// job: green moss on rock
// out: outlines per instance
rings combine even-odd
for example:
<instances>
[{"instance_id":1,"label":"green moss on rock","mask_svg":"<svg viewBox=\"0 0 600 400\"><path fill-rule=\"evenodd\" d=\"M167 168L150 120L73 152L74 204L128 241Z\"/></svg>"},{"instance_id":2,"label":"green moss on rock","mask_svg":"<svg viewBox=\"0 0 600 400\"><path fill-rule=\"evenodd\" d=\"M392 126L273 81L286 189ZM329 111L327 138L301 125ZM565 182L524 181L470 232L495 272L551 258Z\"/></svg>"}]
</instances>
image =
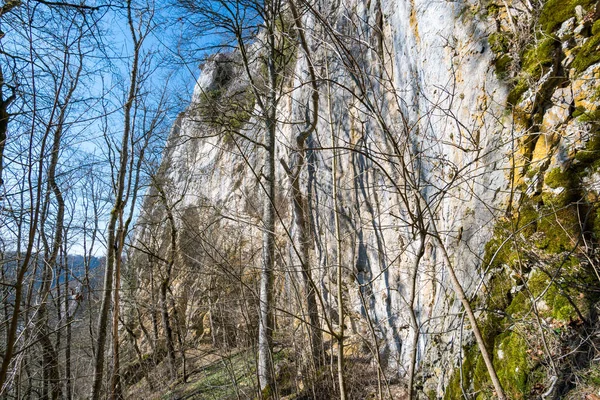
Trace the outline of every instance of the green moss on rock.
<instances>
[{"instance_id":1,"label":"green moss on rock","mask_svg":"<svg viewBox=\"0 0 600 400\"><path fill-rule=\"evenodd\" d=\"M549 172L545 174L545 178L544 180L547 185L553 189L561 187L566 187L571 186L569 182L571 178L571 174L567 171L563 171L562 168L555 168Z\"/></svg>"},{"instance_id":2,"label":"green moss on rock","mask_svg":"<svg viewBox=\"0 0 600 400\"><path fill-rule=\"evenodd\" d=\"M510 106L516 106L521 100L524 93L529 89L531 81L537 81L554 63L557 47L560 43L557 39L552 36L543 36L534 43L526 47L521 56L521 71L517 77L513 88L509 94L507 102Z\"/></svg>"},{"instance_id":3,"label":"green moss on rock","mask_svg":"<svg viewBox=\"0 0 600 400\"><path fill-rule=\"evenodd\" d=\"M510 241L505 241L503 235L496 233L494 236L486 245L484 260L484 264L486 268L501 268L506 265L511 266L515 261L512 247ZM497 229L497 231L501 229Z\"/></svg>"},{"instance_id":4,"label":"green moss on rock","mask_svg":"<svg viewBox=\"0 0 600 400\"><path fill-rule=\"evenodd\" d=\"M500 6L497 4L492 2L488 5L487 5L485 9L487 14L487 16L496 16L500 10Z\"/></svg>"},{"instance_id":5,"label":"green moss on rock","mask_svg":"<svg viewBox=\"0 0 600 400\"><path fill-rule=\"evenodd\" d=\"M576 72L580 73L586 70L590 66L600 61L600 32L597 32L594 36L590 37L581 47L571 65L571 67L575 69Z\"/></svg>"},{"instance_id":6,"label":"green moss on rock","mask_svg":"<svg viewBox=\"0 0 600 400\"><path fill-rule=\"evenodd\" d=\"M502 55L508 52L509 48L509 40L507 36L501 32L496 32L491 34L488 38L489 45L491 50L497 55Z\"/></svg>"},{"instance_id":7,"label":"green moss on rock","mask_svg":"<svg viewBox=\"0 0 600 400\"><path fill-rule=\"evenodd\" d=\"M570 293L570 290L561 289L548 275L540 271L536 271L529 280L528 285L532 295L536 298L540 298L545 304L548 309L539 310L543 317L551 317L558 321L565 322L569 322L578 318L578 315L575 308L566 296L570 296L572 302L577 298L576 293Z\"/></svg>"},{"instance_id":8,"label":"green moss on rock","mask_svg":"<svg viewBox=\"0 0 600 400\"><path fill-rule=\"evenodd\" d=\"M554 62L556 47L559 43L553 36L544 36L533 45L527 47L522 56L522 70L536 78L539 78L542 74L544 70L551 66Z\"/></svg>"},{"instance_id":9,"label":"green moss on rock","mask_svg":"<svg viewBox=\"0 0 600 400\"><path fill-rule=\"evenodd\" d=\"M491 278L489 285L490 289L489 292L490 296L487 302L487 306L493 309L500 310L504 310L511 303L511 290L513 286L513 282L509 275L504 271Z\"/></svg>"},{"instance_id":10,"label":"green moss on rock","mask_svg":"<svg viewBox=\"0 0 600 400\"><path fill-rule=\"evenodd\" d=\"M544 4L539 16L538 26L541 26L541 31L536 32L536 38L534 42L523 50L521 54L521 71L515 79L514 86L509 95L507 101L509 106L516 106L521 100L523 95L529 87L531 81L537 81L548 69L554 65L560 42L553 34L560 25L568 19L575 16L575 8L579 5L588 10L595 5L595 1L589 0L548 0ZM600 30L600 26L593 25L594 36L585 43L577 54L572 65L579 73L594 63L600 61L600 35L596 34ZM496 55L496 73L503 78L511 60L503 56L509 54L507 34L501 33L490 35L490 46Z\"/></svg>"},{"instance_id":11,"label":"green moss on rock","mask_svg":"<svg viewBox=\"0 0 600 400\"><path fill-rule=\"evenodd\" d=\"M593 111L589 111L582 107L580 108L581 112L579 114L579 121L584 122L596 123L600 123L600 109L598 109Z\"/></svg>"},{"instance_id":12,"label":"green moss on rock","mask_svg":"<svg viewBox=\"0 0 600 400\"><path fill-rule=\"evenodd\" d=\"M453 370L450 381L444 393L444 400L448 400L459 399L463 398L462 394L461 383L460 381L461 377L460 367Z\"/></svg>"},{"instance_id":13,"label":"green moss on rock","mask_svg":"<svg viewBox=\"0 0 600 400\"><path fill-rule=\"evenodd\" d=\"M528 376L531 369L528 362L528 346L526 341L519 335L515 332L509 331L500 335L496 338L494 350L494 365L502 386L509 398L514 399L523 399L528 398L529 391L528 386Z\"/></svg>"},{"instance_id":14,"label":"green moss on rock","mask_svg":"<svg viewBox=\"0 0 600 400\"><path fill-rule=\"evenodd\" d=\"M537 396L546 378L545 368L533 354L540 354L541 346L533 336L529 343L530 324L535 324L533 301L541 317L555 326L562 327L585 316L594 295L585 293L583 287L597 284L592 270L581 263L578 246L581 242L582 231L595 233L594 239L600 239L600 207L594 208L599 196L590 199L581 185L582 179L600 170L600 111L576 109L573 117L587 123L592 132L584 150L577 151L573 162L545 172L545 167L537 169L530 179L543 177L542 192L527 196L523 184L517 187L519 204L513 206L511 216L496 223L493 237L486 245L482 268L494 274L485 285L485 296L477 298L477 307L489 311L483 313L479 323L486 345L492 354L497 373L508 397L512 399L525 399ZM514 81L514 86L508 97L508 104L518 115L518 105L532 84L558 63L561 43L553 34L563 22L575 15L575 9L579 4L588 12L597 2L586 0L549 0L544 3L537 26L541 27L534 44L527 46L521 54L521 71ZM479 399L493 398L493 391L489 377L477 346L474 344L464 349L462 366L455 369L445 396L446 400L464 398L461 386L461 371L464 389ZM489 36L490 49L495 53L496 74L504 79L512 64L510 33L498 32ZM576 52L573 67L579 73L600 60L600 22L596 22L591 29L593 36ZM527 153L527 143L521 143L520 152ZM530 115L524 115L530 125L532 119ZM550 87L541 89L552 93ZM589 214L591 219L582 222Z\"/></svg>"},{"instance_id":15,"label":"green moss on rock","mask_svg":"<svg viewBox=\"0 0 600 400\"><path fill-rule=\"evenodd\" d=\"M504 79L508 76L508 72L513 62L513 58L506 54L501 56L495 60L496 73L499 79Z\"/></svg>"},{"instance_id":16,"label":"green moss on rock","mask_svg":"<svg viewBox=\"0 0 600 400\"><path fill-rule=\"evenodd\" d=\"M514 297L510 305L506 308L506 313L513 318L521 317L522 316L529 311L530 307L529 299L527 297L523 292L518 292Z\"/></svg>"},{"instance_id":17,"label":"green moss on rock","mask_svg":"<svg viewBox=\"0 0 600 400\"><path fill-rule=\"evenodd\" d=\"M481 399L491 398L492 390L491 382L484 363L476 344L464 349L463 356L463 362L461 367L457 367L453 372L450 382L445 392L444 399L449 400L461 399L465 398L463 391L463 386L466 392L470 392L474 391L479 393L476 399L483 398ZM461 374L464 381L461 384Z\"/></svg>"},{"instance_id":18,"label":"green moss on rock","mask_svg":"<svg viewBox=\"0 0 600 400\"><path fill-rule=\"evenodd\" d=\"M542 211L546 213L540 220L538 224L538 231L543 232L547 240L547 244L544 248L549 254L558 254L566 251L568 252L573 251L580 235L580 223L576 206L571 206L555 210L551 209L546 209Z\"/></svg>"},{"instance_id":19,"label":"green moss on rock","mask_svg":"<svg viewBox=\"0 0 600 400\"><path fill-rule=\"evenodd\" d=\"M588 10L590 7L595 5L596 1L592 0L547 0L545 3L540 14L539 22L544 32L550 33L557 29L563 22L570 18L575 16L575 10L576 6L581 5L584 9Z\"/></svg>"},{"instance_id":20,"label":"green moss on rock","mask_svg":"<svg viewBox=\"0 0 600 400\"><path fill-rule=\"evenodd\" d=\"M523 95L529 88L528 81L524 78L520 78L515 85L508 95L507 102L509 106L514 106L518 105L521 100Z\"/></svg>"},{"instance_id":21,"label":"green moss on rock","mask_svg":"<svg viewBox=\"0 0 600 400\"><path fill-rule=\"evenodd\" d=\"M585 148L579 151L575 154L574 159L577 163L576 167L579 169L583 169L592 166L597 165L600 158L600 131L596 131L588 141Z\"/></svg>"},{"instance_id":22,"label":"green moss on rock","mask_svg":"<svg viewBox=\"0 0 600 400\"><path fill-rule=\"evenodd\" d=\"M595 21L592 27L592 35L597 35L595 34L600 33L600 20L596 20L598 21Z\"/></svg>"}]
</instances>

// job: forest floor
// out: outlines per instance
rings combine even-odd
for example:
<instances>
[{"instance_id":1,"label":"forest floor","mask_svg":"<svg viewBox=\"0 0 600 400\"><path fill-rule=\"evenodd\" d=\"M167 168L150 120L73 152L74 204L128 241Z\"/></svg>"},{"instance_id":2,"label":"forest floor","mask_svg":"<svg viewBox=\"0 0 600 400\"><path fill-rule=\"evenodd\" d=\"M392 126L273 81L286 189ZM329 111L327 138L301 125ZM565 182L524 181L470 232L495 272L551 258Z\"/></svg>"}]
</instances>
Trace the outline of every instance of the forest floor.
<instances>
[{"instance_id":1,"label":"forest floor","mask_svg":"<svg viewBox=\"0 0 600 400\"><path fill-rule=\"evenodd\" d=\"M253 397L256 378L254 356L250 350L234 350L227 352L216 350L210 346L203 344L197 348L186 351L186 364L187 378L185 383L182 378L172 381L168 379L169 373L166 359L148 373L148 377L129 388L128 398L149 400L220 399L245 399ZM182 371L181 364L178 370Z\"/></svg>"},{"instance_id":2,"label":"forest floor","mask_svg":"<svg viewBox=\"0 0 600 400\"><path fill-rule=\"evenodd\" d=\"M148 371L146 377L129 387L127 398L149 400L229 400L256 399L257 380L255 355L253 349L233 349L229 351L217 350L208 343L204 343L199 346L186 352L186 364L187 378L184 383L182 378L173 381L169 379L168 363L166 358L155 367ZM284 349L280 349L274 356L276 373L279 381L283 375L286 382L281 384L281 398L289 400L307 400L315 397L294 393L302 383L302 378L295 377ZM364 361L352 360L356 372L363 371L363 373L349 373L348 389L350 398L376 399L377 387L374 377L364 373L365 369ZM401 398L405 395L402 385L396 382L388 387L381 387L385 390L384 397ZM179 372L182 372L182 365L179 365Z\"/></svg>"}]
</instances>

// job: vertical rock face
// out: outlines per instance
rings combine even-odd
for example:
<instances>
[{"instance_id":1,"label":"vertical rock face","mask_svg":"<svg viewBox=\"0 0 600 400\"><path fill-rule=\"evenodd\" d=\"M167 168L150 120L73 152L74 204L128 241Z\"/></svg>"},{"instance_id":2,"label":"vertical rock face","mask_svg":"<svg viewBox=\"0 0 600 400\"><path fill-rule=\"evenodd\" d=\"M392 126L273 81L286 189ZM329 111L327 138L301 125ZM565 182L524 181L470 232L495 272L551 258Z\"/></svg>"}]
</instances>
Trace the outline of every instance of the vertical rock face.
<instances>
[{"instance_id":1,"label":"vertical rock face","mask_svg":"<svg viewBox=\"0 0 600 400\"><path fill-rule=\"evenodd\" d=\"M316 40L312 43L318 55L330 62L328 69L335 84L331 86L331 111L324 100L321 104L321 122L314 137L322 147L341 146L339 180L345 248L343 264L347 269L348 289L356 331L368 339L370 335L365 319L370 318L385 362L403 376L410 358L413 332L408 313L415 254L419 246L418 219L423 218L425 224L435 224L444 245L449 251L464 288L470 294L475 293L485 280L481 262L497 216L505 212L508 190L508 141L502 124L506 89L496 78L486 37L487 22L472 18L473 5L461 2L392 1L391 2L347 2L337 8L332 18L348 38L348 44L355 57L354 70L328 54L329 48ZM413 304L420 328L418 360L431 366L431 383L442 389L461 345L470 339L468 333L461 331L460 308L436 241L428 236L425 253L417 268L416 296ZM325 230L332 219L330 152L316 151L308 184L314 187L314 217L320 230ZM322 271L332 264L335 244L326 234L316 250ZM297 75L302 76L305 59L301 56L296 67ZM334 127L337 144L330 143L329 123ZM300 91L294 104L306 104ZM338 86L353 87L353 97ZM418 216L418 202L423 212Z\"/></svg>"},{"instance_id":2,"label":"vertical rock face","mask_svg":"<svg viewBox=\"0 0 600 400\"><path fill-rule=\"evenodd\" d=\"M488 389L474 366L480 361L470 353L474 342L447 270L452 266L478 314L498 369L511 352L504 347L521 343L507 323L486 315L492 309L505 316L518 313L514 299L526 292L547 302L543 293L525 289L529 278L533 284L537 261L515 261L513 246L507 256L505 243L525 235L544 233L540 213L528 221L538 222L534 230L521 229L525 203L533 213L550 203L547 193L558 196L570 187L560 180L549 181L547 172L565 174L578 151L586 151L596 125L574 117L575 109L588 116L598 108L588 94L596 90L598 64L567 74L568 65L550 75L564 77L549 90L541 73L513 105L533 121L524 125L514 121L506 101L510 86L499 72L500 59L511 51L510 46L492 48L498 38L518 17L516 4L509 17L501 6L474 1L380 0L342 0L314 5L323 19L308 11L303 21L312 59L317 71L320 96L317 127L307 142L306 165L300 177L310 214L312 242L311 260L315 282L323 302L322 317L337 323L335 267L341 263L351 350L366 342L379 356L386 370L403 378L408 370L412 352L416 350L421 393L441 395L464 356L473 366L465 366L465 384L469 390ZM204 65L190 107L178 119L165 150L162 171L181 224L180 263L198 269L219 266L219 275L230 269L241 281L251 282L259 265L263 150L253 142L261 142L263 133L250 84L237 53L216 55ZM306 54L298 47L288 67L279 108L277 157L290 166L297 164L296 139L305 122L311 94ZM289 177L282 166L277 172L280 190L274 201L278 210L278 296L294 303L293 279L300 266L294 247L293 211ZM515 398L526 398L531 382L519 386L500 376ZM148 199L139 221L142 227L161 209ZM336 260L335 209L340 212L342 260ZM581 174L591 191L597 193L597 173ZM563 50L572 55L593 36ZM536 243L526 257L531 260L531 253L548 249ZM418 333L411 324L410 309L417 318ZM512 221L517 233L502 235ZM579 245L566 239L563 252ZM455 378L453 393L459 396L461 385ZM550 91L542 102L537 87ZM260 78L260 65L251 65L251 71ZM338 160L335 183L332 169L334 156ZM207 263L200 262L211 250L215 252ZM529 373L537 368L531 363L524 367ZM536 300L538 308L554 307ZM142 228L137 240L148 239ZM260 53L260 46L254 44L250 51ZM417 349L412 346L414 335L418 334ZM488 323L504 327L484 329ZM451 265L441 255L447 250ZM336 184L339 198L331 196ZM279 328L286 328L282 315ZM563 240L549 234L550 240Z\"/></svg>"}]
</instances>

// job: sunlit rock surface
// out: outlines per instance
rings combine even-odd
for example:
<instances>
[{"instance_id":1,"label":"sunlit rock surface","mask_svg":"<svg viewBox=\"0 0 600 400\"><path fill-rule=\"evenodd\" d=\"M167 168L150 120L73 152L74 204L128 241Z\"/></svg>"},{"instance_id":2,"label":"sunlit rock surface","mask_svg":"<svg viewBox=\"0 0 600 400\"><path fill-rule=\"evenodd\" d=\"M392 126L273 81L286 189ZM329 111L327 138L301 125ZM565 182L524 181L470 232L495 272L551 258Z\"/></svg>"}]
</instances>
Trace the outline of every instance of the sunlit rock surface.
<instances>
[{"instance_id":1,"label":"sunlit rock surface","mask_svg":"<svg viewBox=\"0 0 600 400\"><path fill-rule=\"evenodd\" d=\"M417 274L414 307L420 327L417 356L423 392L442 394L458 364L458 354L474 342L451 282L439 243L431 235L426 238L425 253L415 269L415 255L420 244L415 217L418 202L430 232L437 231L465 291L473 299L485 299L491 277L498 272L484 264L486 248L498 220L512 217L512 207L523 196L533 196L538 189L558 196L557 187L543 185L543 172L570 165L577 150L585 148L591 134L587 122L573 117L574 108L596 113L599 101L588 94L597 91L599 65L593 65L552 89L539 119L531 152L524 155L521 145L532 129L514 121L506 103L510 85L499 78L488 36L497 30L496 21L509 26L504 8L499 8L503 18L486 15L477 1L341 1L320 3L320 9L352 58L352 65L336 56L336 41L310 15L304 19L312 59L318 69L320 97L317 128L308 141L307 163L300 179L311 211L313 273L332 322L337 323L335 266L343 264L350 343L376 342L385 370L401 378L407 373L413 334L408 314L412 274ZM210 226L217 240L237 246L247 265L260 266L260 220L262 196L262 149L234 132L225 134L200 111L211 100L252 92L237 55L221 53L205 62L189 109L180 115L165 150L163 166L171 184L171 195L180 218L194 213L197 226ZM306 55L298 48L280 103L276 158L294 166L296 136L303 127L311 92ZM289 177L279 164L277 197L278 275L300 268L288 238L293 237L292 206ZM553 72L540 76L522 96L517 109L528 115L535 112L539 94ZM237 129L243 135L260 142L264 133L257 105L251 118ZM337 184L342 236L342 260L336 260L333 187ZM566 21L557 35L566 42L572 38L575 18ZM526 156L539 173L521 177L518 167ZM498 361L509 357L502 341L494 353ZM333 182L333 156L338 157L337 182ZM513 294L522 290L517 280L510 282ZM516 181L530 183L526 190L516 189ZM590 176L588 185L597 191L597 180ZM260 75L260 66L251 65L252 72ZM541 301L537 307L547 311L549 305ZM572 47L564 46L567 61ZM282 297L290 296L284 283ZM255 44L250 51L261 51Z\"/></svg>"}]
</instances>

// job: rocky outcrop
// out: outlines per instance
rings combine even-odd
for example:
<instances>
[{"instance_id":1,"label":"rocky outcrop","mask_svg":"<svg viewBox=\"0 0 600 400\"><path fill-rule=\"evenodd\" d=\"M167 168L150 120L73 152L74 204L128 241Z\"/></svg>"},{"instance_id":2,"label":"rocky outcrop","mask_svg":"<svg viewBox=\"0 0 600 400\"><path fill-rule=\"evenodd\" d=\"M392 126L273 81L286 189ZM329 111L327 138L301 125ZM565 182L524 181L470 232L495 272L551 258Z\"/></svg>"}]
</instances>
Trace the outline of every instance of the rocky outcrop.
<instances>
[{"instance_id":1,"label":"rocky outcrop","mask_svg":"<svg viewBox=\"0 0 600 400\"><path fill-rule=\"evenodd\" d=\"M412 354L416 350L419 375L417 380L420 396L458 398L467 393L492 396L489 381L449 274L453 267L476 312L504 388L512 399L563 395L572 388L562 359L570 356L559 347L572 339L581 326L592 329L595 297L589 286L572 286L579 279L594 285L597 180L598 105L597 15L573 2L558 18L549 7L563 7L550 0L537 11L528 2L412 1L387 0L375 1L346 0L319 4L320 20L308 11L304 21L313 62L318 68L320 97L317 128L307 141L306 166L300 177L310 214L313 272L322 302L321 317L336 325L338 311L333 293L338 284L343 284L351 352L370 350L390 377L405 378ZM180 222L180 265L203 271L210 284L193 276L181 277L178 291L196 285L209 294L181 305L182 313L225 297L210 294L221 289L229 278L251 291L260 263L260 223L262 191L262 128L250 85L237 53L216 55L204 64L190 107L179 118L165 149L162 170L166 190ZM298 46L290 59L279 108L277 158L292 166L297 160L295 141L305 119L311 94L306 55ZM295 303L293 276L299 268L294 246L293 209L289 179L283 166L277 172L279 191L274 201L278 210L278 297ZM140 218L142 227L162 207L148 200ZM341 259L336 259L335 211L341 222ZM229 322L240 325L245 307L227 310ZM337 282L334 269L343 264L343 282ZM533 39L529 44L516 36L521 32ZM250 71L260 77L260 64L253 64ZM281 330L285 327L285 312L280 317Z\"/></svg>"}]
</instances>

